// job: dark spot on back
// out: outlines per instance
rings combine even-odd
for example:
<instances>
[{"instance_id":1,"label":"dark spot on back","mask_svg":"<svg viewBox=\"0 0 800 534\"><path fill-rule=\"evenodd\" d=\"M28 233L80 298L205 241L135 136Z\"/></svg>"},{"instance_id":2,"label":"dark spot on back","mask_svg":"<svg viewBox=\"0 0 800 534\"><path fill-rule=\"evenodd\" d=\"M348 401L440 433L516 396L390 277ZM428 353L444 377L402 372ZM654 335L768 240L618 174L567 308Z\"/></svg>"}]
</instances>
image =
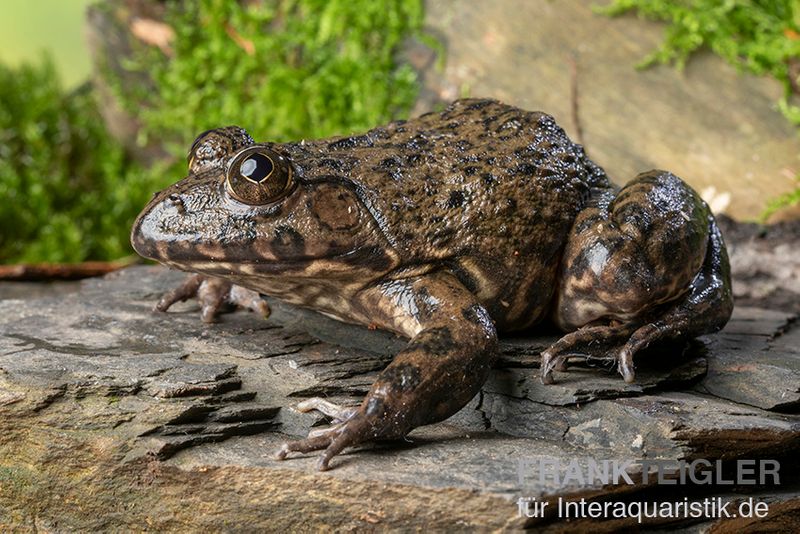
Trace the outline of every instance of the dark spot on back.
<instances>
[{"instance_id":1,"label":"dark spot on back","mask_svg":"<svg viewBox=\"0 0 800 534\"><path fill-rule=\"evenodd\" d=\"M385 170L389 170L394 169L400 166L401 162L397 158L393 157L388 157L390 158L386 158L379 163L378 167Z\"/></svg>"},{"instance_id":2,"label":"dark spot on back","mask_svg":"<svg viewBox=\"0 0 800 534\"><path fill-rule=\"evenodd\" d=\"M431 145L428 139L421 135L416 135L408 141L404 145L400 145L407 149L415 151L422 150Z\"/></svg>"},{"instance_id":3,"label":"dark spot on back","mask_svg":"<svg viewBox=\"0 0 800 534\"><path fill-rule=\"evenodd\" d=\"M336 172L342 172L345 166L344 162L340 159L332 158L324 158L319 161L318 167L326 167Z\"/></svg>"},{"instance_id":4,"label":"dark spot on back","mask_svg":"<svg viewBox=\"0 0 800 534\"><path fill-rule=\"evenodd\" d=\"M511 173L519 175L532 176L536 173L537 169L535 165L528 163L521 163L511 169Z\"/></svg>"},{"instance_id":5,"label":"dark spot on back","mask_svg":"<svg viewBox=\"0 0 800 534\"><path fill-rule=\"evenodd\" d=\"M447 208L454 208L461 207L465 200L465 196L462 190L456 190L451 192L446 204Z\"/></svg>"},{"instance_id":6,"label":"dark spot on back","mask_svg":"<svg viewBox=\"0 0 800 534\"><path fill-rule=\"evenodd\" d=\"M464 108L467 110L479 110L492 104L495 101L488 99L483 99L481 100L477 100L471 103Z\"/></svg>"},{"instance_id":7,"label":"dark spot on back","mask_svg":"<svg viewBox=\"0 0 800 534\"><path fill-rule=\"evenodd\" d=\"M416 166L423 160L423 156L419 154L413 154L406 157L406 165L412 167Z\"/></svg>"},{"instance_id":8,"label":"dark spot on back","mask_svg":"<svg viewBox=\"0 0 800 534\"><path fill-rule=\"evenodd\" d=\"M369 134L365 134L357 136L348 137L332 142L328 144L328 149L333 150L337 150L353 148L361 146L362 147L371 147L375 144Z\"/></svg>"}]
</instances>

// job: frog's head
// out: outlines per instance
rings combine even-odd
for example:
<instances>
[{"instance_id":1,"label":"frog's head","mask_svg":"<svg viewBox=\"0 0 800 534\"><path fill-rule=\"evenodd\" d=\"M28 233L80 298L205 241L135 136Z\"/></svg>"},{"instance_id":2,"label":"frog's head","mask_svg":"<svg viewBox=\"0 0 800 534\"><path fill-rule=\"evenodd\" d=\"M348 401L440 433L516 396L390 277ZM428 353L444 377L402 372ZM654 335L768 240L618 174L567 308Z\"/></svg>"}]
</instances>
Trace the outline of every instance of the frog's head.
<instances>
[{"instance_id":1,"label":"frog's head","mask_svg":"<svg viewBox=\"0 0 800 534\"><path fill-rule=\"evenodd\" d=\"M387 242L353 184L341 178L318 176L308 180L304 175L301 162L292 162L280 145L255 143L245 130L236 126L203 132L194 142L189 153L189 176L156 195L135 220L131 237L132 246L141 255L178 268L222 277L273 276L320 277L347 276L355 270L367 269L379 276L397 266L397 256Z\"/></svg>"}]
</instances>

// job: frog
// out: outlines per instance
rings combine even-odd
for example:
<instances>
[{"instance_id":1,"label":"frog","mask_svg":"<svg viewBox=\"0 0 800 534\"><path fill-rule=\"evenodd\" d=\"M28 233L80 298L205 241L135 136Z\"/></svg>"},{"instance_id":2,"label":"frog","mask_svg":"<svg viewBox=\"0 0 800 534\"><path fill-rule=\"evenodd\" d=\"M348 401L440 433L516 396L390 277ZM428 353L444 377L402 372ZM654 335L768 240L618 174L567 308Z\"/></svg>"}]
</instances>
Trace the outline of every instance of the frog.
<instances>
[{"instance_id":1,"label":"frog","mask_svg":"<svg viewBox=\"0 0 800 534\"><path fill-rule=\"evenodd\" d=\"M615 365L625 382L635 381L634 356L650 345L685 340L720 330L732 314L730 267L724 242L709 206L688 184L668 171L650 169L619 188L545 112L529 111L491 99L460 99L439 111L373 128L365 133L299 142L255 142L248 132L234 125L200 133L188 152L188 176L155 195L132 225L131 244L139 255L190 273L186 281L163 296L155 308L165 313L177 301L198 298L203 321L212 321L229 305L247 308L267 317L271 311L262 294L316 311L338 320L393 332L409 341L380 373L359 406L340 406L322 398L308 398L296 407L302 411L319 411L330 418L331 425L281 445L277 459L320 451L316 467L325 471L343 450L376 441L402 439L415 428L448 419L475 397L488 377L498 355L498 333L534 331L543 324L555 325L564 335L541 353L540 379L550 385L576 361L590 359Z\"/></svg>"}]
</instances>

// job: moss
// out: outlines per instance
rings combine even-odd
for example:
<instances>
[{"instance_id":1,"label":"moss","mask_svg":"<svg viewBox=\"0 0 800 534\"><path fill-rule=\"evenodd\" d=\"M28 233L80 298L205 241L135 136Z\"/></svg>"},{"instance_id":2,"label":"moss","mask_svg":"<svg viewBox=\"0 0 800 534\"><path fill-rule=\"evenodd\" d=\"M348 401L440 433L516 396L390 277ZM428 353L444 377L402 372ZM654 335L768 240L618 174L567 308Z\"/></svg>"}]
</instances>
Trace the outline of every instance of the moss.
<instances>
[{"instance_id":1,"label":"moss","mask_svg":"<svg viewBox=\"0 0 800 534\"><path fill-rule=\"evenodd\" d=\"M784 94L777 107L793 124L800 127L800 107L789 102L798 89L800 72L800 3L794 0L614 0L609 5L595 9L600 13L615 16L633 11L649 19L667 22L664 41L660 47L643 59L639 66L643 68L659 63L670 63L681 69L694 51L706 47L741 70L758 75L769 75L780 81L784 87ZM800 203L800 186L798 189L770 202L762 215L762 221L781 208Z\"/></svg>"},{"instance_id":2,"label":"moss","mask_svg":"<svg viewBox=\"0 0 800 534\"><path fill-rule=\"evenodd\" d=\"M171 2L164 20L176 32L170 55L155 47L138 46L127 68L150 74L155 89L133 100L145 108L141 113L143 141L154 136L168 139L172 153L182 156L196 135L207 129L235 123L247 129L257 139L280 141L336 135L366 129L407 114L417 95L416 77L410 66L395 61L398 49L407 35L418 32L422 22L422 4L420 0L386 1L358 0L286 0L275 2L232 2L221 0L202 0L198 2Z\"/></svg>"}]
</instances>

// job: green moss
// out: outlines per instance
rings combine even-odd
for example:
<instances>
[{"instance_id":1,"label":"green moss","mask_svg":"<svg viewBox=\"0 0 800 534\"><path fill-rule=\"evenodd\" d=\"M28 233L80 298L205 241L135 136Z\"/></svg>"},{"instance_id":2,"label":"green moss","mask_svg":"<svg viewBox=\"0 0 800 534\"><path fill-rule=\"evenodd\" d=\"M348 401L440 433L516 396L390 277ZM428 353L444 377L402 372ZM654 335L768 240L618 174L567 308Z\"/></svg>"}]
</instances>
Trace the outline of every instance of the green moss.
<instances>
[{"instance_id":1,"label":"green moss","mask_svg":"<svg viewBox=\"0 0 800 534\"><path fill-rule=\"evenodd\" d=\"M169 3L165 22L176 31L170 53L139 43L124 65L151 82L139 85L113 78L106 80L124 107L141 123L140 142L164 143L174 159L149 170L129 160L105 130L90 90L65 94L50 60L13 69L0 64L0 229L0 262L74 262L90 259L113 259L132 254L127 241L131 223L153 192L180 178L185 173L183 156L194 136L207 129L236 123L248 129L255 138L276 141L344 134L372 127L407 114L417 95L415 73L396 58L404 38L419 31L423 20L422 0L282 0L270 2L242 2L223 0ZM100 65L108 77L112 71Z\"/></svg>"},{"instance_id":2,"label":"green moss","mask_svg":"<svg viewBox=\"0 0 800 534\"><path fill-rule=\"evenodd\" d=\"M595 9L600 13L615 16L634 11L645 18L667 22L664 43L641 62L640 67L645 67L658 63L670 63L682 68L692 53L703 47L708 48L741 70L755 74L772 76L783 84L785 91L777 106L793 124L800 127L800 107L789 102L800 81L791 77L799 74L790 67L800 68L800 3L796 0L613 0L608 6ZM780 208L800 203L800 188L770 203L761 218L765 219Z\"/></svg>"},{"instance_id":3,"label":"green moss","mask_svg":"<svg viewBox=\"0 0 800 534\"><path fill-rule=\"evenodd\" d=\"M406 114L417 96L416 76L410 66L396 63L397 50L406 36L419 30L423 17L421 0L385 1L361 0L286 0L274 2L232 2L221 0L203 0L196 2L171 2L165 20L176 32L171 58L158 48L139 46L128 68L148 73L156 87L135 103L142 106L143 136L170 140L172 153L182 156L196 135L207 129L235 123L247 129L257 139L279 141L328 136L370 128Z\"/></svg>"}]
</instances>

